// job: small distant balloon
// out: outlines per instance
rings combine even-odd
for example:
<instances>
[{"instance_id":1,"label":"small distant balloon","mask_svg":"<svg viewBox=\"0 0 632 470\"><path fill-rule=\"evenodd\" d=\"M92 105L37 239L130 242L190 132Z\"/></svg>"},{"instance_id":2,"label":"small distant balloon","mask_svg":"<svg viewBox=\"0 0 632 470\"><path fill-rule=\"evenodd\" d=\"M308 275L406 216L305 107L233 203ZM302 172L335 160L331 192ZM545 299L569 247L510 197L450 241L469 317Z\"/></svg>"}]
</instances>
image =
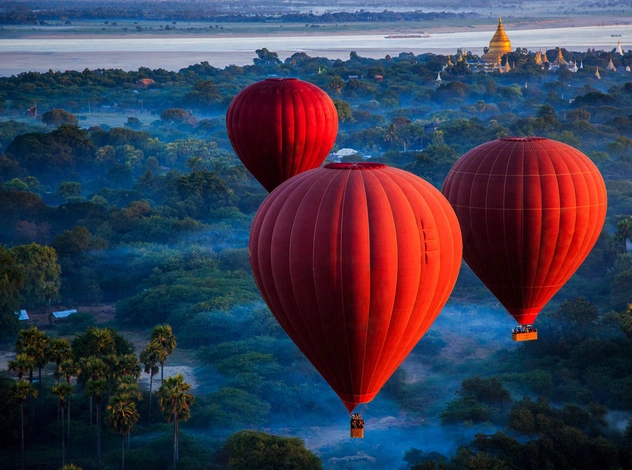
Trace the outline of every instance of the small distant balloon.
<instances>
[{"instance_id":1,"label":"small distant balloon","mask_svg":"<svg viewBox=\"0 0 632 470\"><path fill-rule=\"evenodd\" d=\"M228 135L235 152L246 167L261 184L270 192L284 181L304 171L319 167L326 158L334 144L338 128L338 116L334 103L325 92L313 84L293 78L271 78L253 84L244 89L234 98L227 111L226 124Z\"/></svg>"},{"instance_id":2,"label":"small distant balloon","mask_svg":"<svg viewBox=\"0 0 632 470\"><path fill-rule=\"evenodd\" d=\"M337 394L350 412L359 404L370 402L432 324L447 300L456 282L462 258L461 236L458 221L450 205L440 192L427 182L413 174L378 163L338 163L304 172L283 183L265 199L255 217L249 243L252 271L261 294L281 326Z\"/></svg>"},{"instance_id":3,"label":"small distant balloon","mask_svg":"<svg viewBox=\"0 0 632 470\"><path fill-rule=\"evenodd\" d=\"M443 185L443 193L451 203L458 217L463 235L464 258L472 270L499 300L520 325L531 325L541 310L577 270L593 248L602 230L606 216L607 202L605 183L598 169L590 159L578 150L566 144L540 137L504 138L485 143L469 151L458 160L450 171Z\"/></svg>"}]
</instances>

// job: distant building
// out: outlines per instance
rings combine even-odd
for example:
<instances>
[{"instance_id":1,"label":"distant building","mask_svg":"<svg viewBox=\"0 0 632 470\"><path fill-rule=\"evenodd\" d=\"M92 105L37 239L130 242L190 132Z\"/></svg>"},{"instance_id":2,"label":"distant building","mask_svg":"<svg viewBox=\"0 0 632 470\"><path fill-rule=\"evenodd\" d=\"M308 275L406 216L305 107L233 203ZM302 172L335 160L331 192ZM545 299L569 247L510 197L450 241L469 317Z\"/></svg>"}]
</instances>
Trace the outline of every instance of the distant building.
<instances>
[{"instance_id":1,"label":"distant building","mask_svg":"<svg viewBox=\"0 0 632 470\"><path fill-rule=\"evenodd\" d=\"M78 312L77 311L76 309L69 309L71 310L66 310L62 311L52 312L52 316L54 317L56 323L66 320L72 315Z\"/></svg>"},{"instance_id":2,"label":"distant building","mask_svg":"<svg viewBox=\"0 0 632 470\"><path fill-rule=\"evenodd\" d=\"M499 21L497 29L489 44L488 52L483 55L482 58L485 62L491 65L500 64L503 56L508 53L512 52L511 43L504 30L502 21L499 17Z\"/></svg>"},{"instance_id":3,"label":"distant building","mask_svg":"<svg viewBox=\"0 0 632 470\"><path fill-rule=\"evenodd\" d=\"M23 309L20 310L13 313L17 316L19 321L28 321L29 319L29 317L27 311Z\"/></svg>"},{"instance_id":4,"label":"distant building","mask_svg":"<svg viewBox=\"0 0 632 470\"><path fill-rule=\"evenodd\" d=\"M136 84L144 88L148 88L150 85L155 84L155 81L152 79L148 78L144 78L137 81Z\"/></svg>"},{"instance_id":5,"label":"distant building","mask_svg":"<svg viewBox=\"0 0 632 470\"><path fill-rule=\"evenodd\" d=\"M358 151L354 149L350 148L343 148L341 149L340 149L334 153L330 154L330 158L336 162L340 162L342 158L347 157L357 156L359 157L360 156Z\"/></svg>"}]
</instances>

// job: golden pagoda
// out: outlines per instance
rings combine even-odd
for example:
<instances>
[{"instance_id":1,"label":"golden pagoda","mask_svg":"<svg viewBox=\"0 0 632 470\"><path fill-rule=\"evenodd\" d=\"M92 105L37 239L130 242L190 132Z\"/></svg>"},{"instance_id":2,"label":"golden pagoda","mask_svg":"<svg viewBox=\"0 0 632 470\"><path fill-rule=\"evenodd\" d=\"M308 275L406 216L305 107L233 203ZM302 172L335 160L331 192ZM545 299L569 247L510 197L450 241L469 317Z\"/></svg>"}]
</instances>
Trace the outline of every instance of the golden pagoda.
<instances>
[{"instance_id":1,"label":"golden pagoda","mask_svg":"<svg viewBox=\"0 0 632 470\"><path fill-rule=\"evenodd\" d=\"M541 65L543 63L542 58L542 53L540 49L535 55L535 62L537 65Z\"/></svg>"},{"instance_id":2,"label":"golden pagoda","mask_svg":"<svg viewBox=\"0 0 632 470\"><path fill-rule=\"evenodd\" d=\"M553 64L559 66L564 66L569 64L564 60L562 52L560 47L558 47L557 50L557 56Z\"/></svg>"},{"instance_id":3,"label":"golden pagoda","mask_svg":"<svg viewBox=\"0 0 632 470\"><path fill-rule=\"evenodd\" d=\"M503 55L512 51L511 47L511 43L504 30L502 23L502 19L499 18L498 28L497 29L489 44L488 52L483 55L482 59L491 64L499 64Z\"/></svg>"}]
</instances>

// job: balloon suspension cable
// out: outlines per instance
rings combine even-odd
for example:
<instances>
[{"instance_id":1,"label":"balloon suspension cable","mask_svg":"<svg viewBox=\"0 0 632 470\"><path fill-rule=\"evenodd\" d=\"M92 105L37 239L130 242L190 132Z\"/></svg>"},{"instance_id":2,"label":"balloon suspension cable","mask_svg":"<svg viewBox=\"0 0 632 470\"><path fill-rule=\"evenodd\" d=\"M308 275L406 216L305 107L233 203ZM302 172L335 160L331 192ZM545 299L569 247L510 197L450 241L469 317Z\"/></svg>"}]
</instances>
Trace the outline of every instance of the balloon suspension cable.
<instances>
[{"instance_id":1,"label":"balloon suspension cable","mask_svg":"<svg viewBox=\"0 0 632 470\"><path fill-rule=\"evenodd\" d=\"M350 425L350 436L353 438L364 438L364 428L365 422L361 414L357 413L351 414Z\"/></svg>"}]
</instances>

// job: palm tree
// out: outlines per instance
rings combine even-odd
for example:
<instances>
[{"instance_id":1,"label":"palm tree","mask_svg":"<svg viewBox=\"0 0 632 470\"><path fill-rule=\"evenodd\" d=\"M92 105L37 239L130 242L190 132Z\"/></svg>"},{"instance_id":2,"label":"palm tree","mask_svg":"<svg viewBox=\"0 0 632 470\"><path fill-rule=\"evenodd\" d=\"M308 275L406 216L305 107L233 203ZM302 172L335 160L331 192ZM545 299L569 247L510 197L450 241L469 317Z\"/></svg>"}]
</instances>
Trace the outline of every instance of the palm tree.
<instances>
[{"instance_id":1,"label":"palm tree","mask_svg":"<svg viewBox=\"0 0 632 470\"><path fill-rule=\"evenodd\" d=\"M191 387L190 384L186 383L182 374L176 374L176 376L168 378L161 386L158 392L159 405L164 414L166 421L174 423L174 468L175 470L178 458L178 422L188 420L190 416L191 407L194 402L195 398L189 391Z\"/></svg>"},{"instance_id":2,"label":"palm tree","mask_svg":"<svg viewBox=\"0 0 632 470\"><path fill-rule=\"evenodd\" d=\"M144 372L150 374L149 403L149 424L151 424L152 410L152 398L153 376L158 373L158 365L160 361L166 354L164 349L157 343L150 341L140 355L140 360L144 365Z\"/></svg>"},{"instance_id":3,"label":"palm tree","mask_svg":"<svg viewBox=\"0 0 632 470\"><path fill-rule=\"evenodd\" d=\"M61 378L60 364L66 360L72 359L73 355L71 346L67 339L61 338L51 338L48 343L48 347L47 356L50 361L56 364L55 376L57 380L57 384L59 385Z\"/></svg>"},{"instance_id":4,"label":"palm tree","mask_svg":"<svg viewBox=\"0 0 632 470\"><path fill-rule=\"evenodd\" d=\"M395 124L391 123L388 127L384 135L384 141L390 143L388 144L393 144L399 142L400 138L399 131Z\"/></svg>"},{"instance_id":5,"label":"palm tree","mask_svg":"<svg viewBox=\"0 0 632 470\"><path fill-rule=\"evenodd\" d=\"M65 379L68 386L72 385L71 384L71 379L74 377L78 377L81 373L81 369L78 363L72 360L64 360L60 365L60 373ZM70 448L70 419L71 415L70 411L71 403L71 395L68 395L67 406L67 430L68 434L67 439L67 444Z\"/></svg>"},{"instance_id":6,"label":"palm tree","mask_svg":"<svg viewBox=\"0 0 632 470\"><path fill-rule=\"evenodd\" d=\"M90 338L91 348L92 350L97 352L101 355L111 354L115 354L116 349L115 340L111 330L106 328L93 327L86 331Z\"/></svg>"},{"instance_id":7,"label":"palm tree","mask_svg":"<svg viewBox=\"0 0 632 470\"><path fill-rule=\"evenodd\" d=\"M156 325L152 331L151 337L151 341L157 342L165 351L167 356L171 355L174 351L177 345L176 338L172 330L171 325ZM164 379L164 360L160 362L161 370L161 385Z\"/></svg>"},{"instance_id":8,"label":"palm tree","mask_svg":"<svg viewBox=\"0 0 632 470\"><path fill-rule=\"evenodd\" d=\"M86 383L86 393L95 397L96 408L97 448L97 452L98 468L101 469L101 434L100 411L100 407L103 393L107 388L107 382L104 378L94 379L90 378Z\"/></svg>"},{"instance_id":9,"label":"palm tree","mask_svg":"<svg viewBox=\"0 0 632 470\"><path fill-rule=\"evenodd\" d=\"M32 357L24 353L18 353L15 360L8 361L8 370L11 371L16 372L19 381L23 379L24 375L28 373L32 375L32 372L35 367L34 361Z\"/></svg>"},{"instance_id":10,"label":"palm tree","mask_svg":"<svg viewBox=\"0 0 632 470\"><path fill-rule=\"evenodd\" d=\"M119 397L127 399L131 399L137 401L142 400L142 394L139 386L137 377L130 375L124 375L120 377L118 382L114 397Z\"/></svg>"},{"instance_id":11,"label":"palm tree","mask_svg":"<svg viewBox=\"0 0 632 470\"><path fill-rule=\"evenodd\" d=\"M125 354L127 355L120 356L117 365L117 376L120 382L121 378L126 376L130 376L136 379L140 377L142 369L139 362L139 358L134 354Z\"/></svg>"},{"instance_id":12,"label":"palm tree","mask_svg":"<svg viewBox=\"0 0 632 470\"><path fill-rule=\"evenodd\" d=\"M25 454L24 435L24 404L29 397L37 397L37 392L31 383L25 380L21 379L11 384L10 397L11 401L17 402L20 406L21 428L21 468L24 469Z\"/></svg>"},{"instance_id":13,"label":"palm tree","mask_svg":"<svg viewBox=\"0 0 632 470\"><path fill-rule=\"evenodd\" d=\"M103 360L93 356L81 360L80 365L83 374L90 380L99 380L106 376L107 372L107 366ZM92 417L93 405L92 407L93 398L93 394L89 393L86 387L86 392L90 398L90 424L92 425L93 421Z\"/></svg>"},{"instance_id":14,"label":"palm tree","mask_svg":"<svg viewBox=\"0 0 632 470\"><path fill-rule=\"evenodd\" d=\"M61 412L62 420L61 419L62 427L61 437L62 447L62 466L66 465L65 464L65 441L64 418L64 412L67 402L67 398L72 394L73 388L66 383L62 383L52 387L52 393L58 397L58 406Z\"/></svg>"},{"instance_id":15,"label":"palm tree","mask_svg":"<svg viewBox=\"0 0 632 470\"><path fill-rule=\"evenodd\" d=\"M136 404L132 399L117 395L112 397L107 408L106 422L113 431L117 432L121 435L122 465L122 470L125 468L125 436L130 433L133 427L139 419L140 416L137 410Z\"/></svg>"},{"instance_id":16,"label":"palm tree","mask_svg":"<svg viewBox=\"0 0 632 470\"><path fill-rule=\"evenodd\" d=\"M38 328L34 326L25 330L21 330L18 334L18 338L16 344L16 353L25 353L33 358L35 365L38 369L39 389L39 395L40 403L41 405L42 393L41 369L48 363L47 352L48 339L45 333L37 329ZM32 384L32 372L29 378Z\"/></svg>"},{"instance_id":17,"label":"palm tree","mask_svg":"<svg viewBox=\"0 0 632 470\"><path fill-rule=\"evenodd\" d=\"M140 374L140 365L138 375L124 375L120 376L115 393L114 397L126 400L132 400L136 403L142 399L142 395L138 381L138 376ZM131 439L130 433L128 431L128 448L130 447Z\"/></svg>"}]
</instances>

